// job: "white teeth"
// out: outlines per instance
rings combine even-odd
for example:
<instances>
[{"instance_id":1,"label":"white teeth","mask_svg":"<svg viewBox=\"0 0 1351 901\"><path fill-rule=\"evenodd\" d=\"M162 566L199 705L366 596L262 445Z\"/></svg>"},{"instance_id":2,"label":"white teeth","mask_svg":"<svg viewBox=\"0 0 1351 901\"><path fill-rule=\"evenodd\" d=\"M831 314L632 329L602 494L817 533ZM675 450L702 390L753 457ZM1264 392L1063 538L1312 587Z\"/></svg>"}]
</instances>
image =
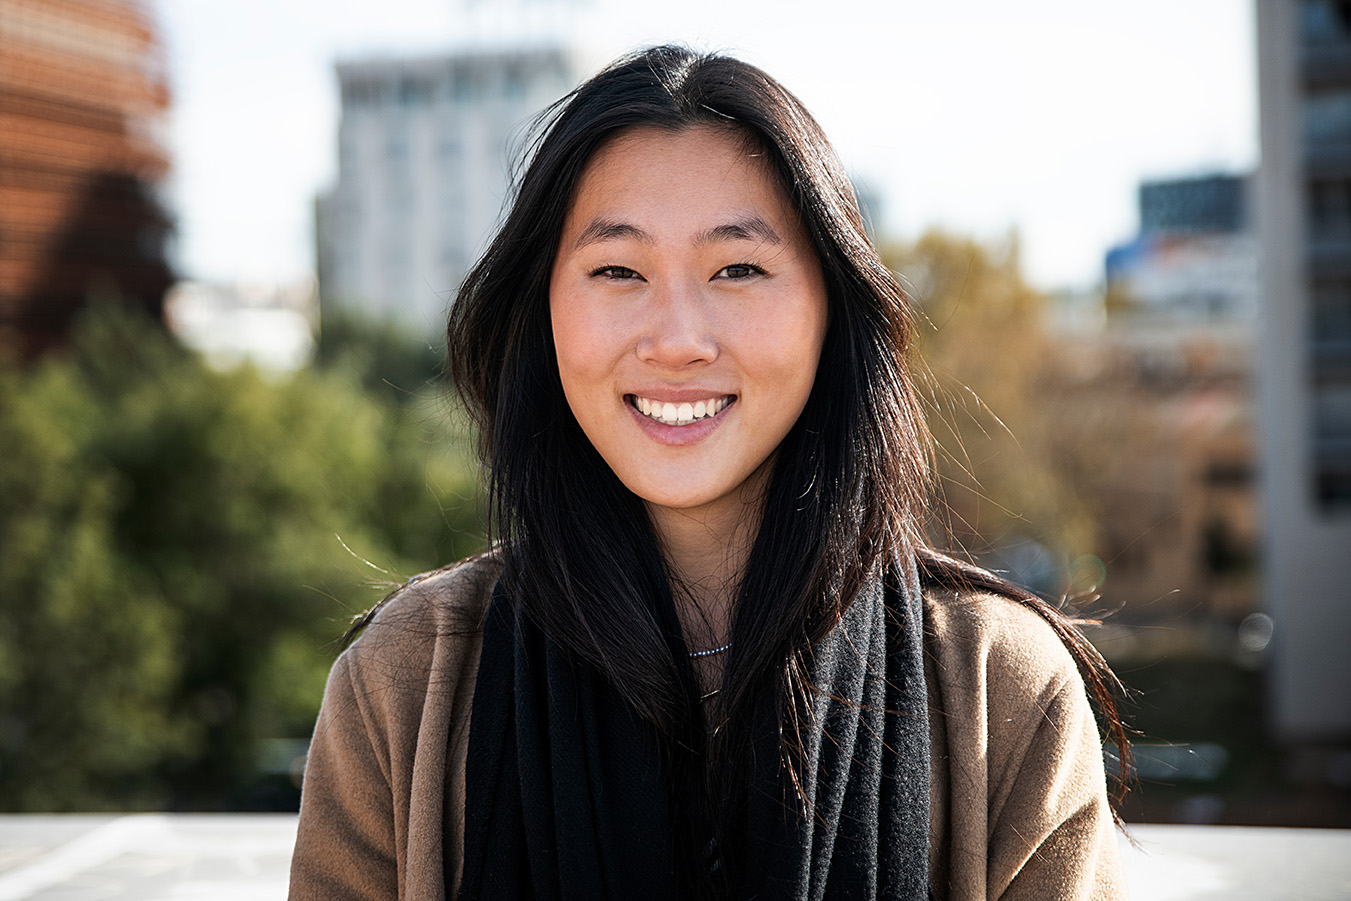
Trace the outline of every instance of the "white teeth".
<instances>
[{"instance_id":1,"label":"white teeth","mask_svg":"<svg viewBox=\"0 0 1351 901\"><path fill-rule=\"evenodd\" d=\"M655 401L644 397L634 396L632 403L635 408L645 415L667 425L685 425L715 416L725 408L730 401L724 397L702 400L692 404L687 402L678 404Z\"/></svg>"}]
</instances>

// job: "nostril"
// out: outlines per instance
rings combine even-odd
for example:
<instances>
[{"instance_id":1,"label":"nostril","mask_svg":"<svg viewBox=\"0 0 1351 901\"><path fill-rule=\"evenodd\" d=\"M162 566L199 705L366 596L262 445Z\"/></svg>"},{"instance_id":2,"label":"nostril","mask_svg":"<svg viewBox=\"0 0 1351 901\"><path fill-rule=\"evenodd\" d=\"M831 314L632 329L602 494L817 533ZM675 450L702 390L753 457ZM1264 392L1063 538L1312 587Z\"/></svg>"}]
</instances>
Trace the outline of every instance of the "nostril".
<instances>
[{"instance_id":1,"label":"nostril","mask_svg":"<svg viewBox=\"0 0 1351 901\"><path fill-rule=\"evenodd\" d=\"M661 336L654 335L637 341L636 352L640 360L671 368L710 362L718 357L719 351L718 343L707 336L690 336L682 337L669 335Z\"/></svg>"}]
</instances>

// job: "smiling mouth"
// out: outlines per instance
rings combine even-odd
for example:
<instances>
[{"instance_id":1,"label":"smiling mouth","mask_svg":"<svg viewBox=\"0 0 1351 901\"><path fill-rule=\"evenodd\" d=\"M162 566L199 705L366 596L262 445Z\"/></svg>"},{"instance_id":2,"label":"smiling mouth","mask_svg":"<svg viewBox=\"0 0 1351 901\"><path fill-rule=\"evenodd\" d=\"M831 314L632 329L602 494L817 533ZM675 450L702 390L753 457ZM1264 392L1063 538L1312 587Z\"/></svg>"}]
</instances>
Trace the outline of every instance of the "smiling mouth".
<instances>
[{"instance_id":1,"label":"smiling mouth","mask_svg":"<svg viewBox=\"0 0 1351 901\"><path fill-rule=\"evenodd\" d=\"M664 402L634 395L628 395L627 399L630 405L647 417L668 426L680 426L689 425L716 416L735 400L735 395L726 395L690 403L678 403Z\"/></svg>"}]
</instances>

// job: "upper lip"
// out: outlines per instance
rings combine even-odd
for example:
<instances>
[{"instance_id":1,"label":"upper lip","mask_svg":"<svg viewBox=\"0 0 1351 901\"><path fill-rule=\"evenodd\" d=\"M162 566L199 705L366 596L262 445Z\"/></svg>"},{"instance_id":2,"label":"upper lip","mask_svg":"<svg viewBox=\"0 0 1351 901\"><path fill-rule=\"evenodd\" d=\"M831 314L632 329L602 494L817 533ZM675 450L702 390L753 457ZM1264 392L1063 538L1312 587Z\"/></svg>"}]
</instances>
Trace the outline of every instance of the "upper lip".
<instances>
[{"instance_id":1,"label":"upper lip","mask_svg":"<svg viewBox=\"0 0 1351 901\"><path fill-rule=\"evenodd\" d=\"M699 401L706 401L713 398L735 397L734 393L717 389L685 386L687 387L665 387L628 391L625 396L642 397L652 401L660 401L664 403L695 403Z\"/></svg>"}]
</instances>

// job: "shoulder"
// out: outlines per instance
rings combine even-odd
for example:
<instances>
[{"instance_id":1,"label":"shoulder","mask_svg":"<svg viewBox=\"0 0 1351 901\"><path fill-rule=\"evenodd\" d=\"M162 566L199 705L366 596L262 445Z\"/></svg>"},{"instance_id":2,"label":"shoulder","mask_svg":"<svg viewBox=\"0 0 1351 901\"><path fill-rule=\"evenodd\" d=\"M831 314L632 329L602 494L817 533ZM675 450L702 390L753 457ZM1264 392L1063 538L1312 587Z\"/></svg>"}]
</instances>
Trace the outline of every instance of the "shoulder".
<instances>
[{"instance_id":1,"label":"shoulder","mask_svg":"<svg viewBox=\"0 0 1351 901\"><path fill-rule=\"evenodd\" d=\"M945 681L985 680L996 676L1002 681L1012 679L1025 687L1042 686L1059 688L1078 678L1077 667L1067 647L1045 616L1017 599L989 591L936 588L925 588L924 600L925 645L938 676Z\"/></svg>"},{"instance_id":2,"label":"shoulder","mask_svg":"<svg viewBox=\"0 0 1351 901\"><path fill-rule=\"evenodd\" d=\"M331 670L315 733L315 742L322 748L343 749L336 759L358 759L358 749L372 746L387 779L394 779L424 730L443 735L451 721L465 715L469 709L482 642L482 624L501 565L491 552L414 578L394 592L374 610L359 637L340 655ZM435 695L438 703L427 703Z\"/></svg>"},{"instance_id":3,"label":"shoulder","mask_svg":"<svg viewBox=\"0 0 1351 901\"><path fill-rule=\"evenodd\" d=\"M985 771L982 778L994 783L1014 778L1031 747L1050 736L1053 741L1078 742L1074 736L1086 725L1096 737L1093 714L1075 658L1044 615L1016 599L988 591L926 591L925 604L925 662L933 726L940 727L955 769L959 767L958 759L979 751L968 763Z\"/></svg>"},{"instance_id":4,"label":"shoulder","mask_svg":"<svg viewBox=\"0 0 1351 901\"><path fill-rule=\"evenodd\" d=\"M367 618L367 623L355 641L343 652L336 667L365 688L399 685L406 688L437 682L447 668L459 669L471 660L476 661L482 633L482 627L502 565L499 553L489 551L440 569L415 576L388 596Z\"/></svg>"},{"instance_id":5,"label":"shoulder","mask_svg":"<svg viewBox=\"0 0 1351 901\"><path fill-rule=\"evenodd\" d=\"M479 631L502 567L500 556L491 550L439 569L414 576L394 591L369 614L366 625L351 648L360 648L369 653L379 647L433 636Z\"/></svg>"}]
</instances>

